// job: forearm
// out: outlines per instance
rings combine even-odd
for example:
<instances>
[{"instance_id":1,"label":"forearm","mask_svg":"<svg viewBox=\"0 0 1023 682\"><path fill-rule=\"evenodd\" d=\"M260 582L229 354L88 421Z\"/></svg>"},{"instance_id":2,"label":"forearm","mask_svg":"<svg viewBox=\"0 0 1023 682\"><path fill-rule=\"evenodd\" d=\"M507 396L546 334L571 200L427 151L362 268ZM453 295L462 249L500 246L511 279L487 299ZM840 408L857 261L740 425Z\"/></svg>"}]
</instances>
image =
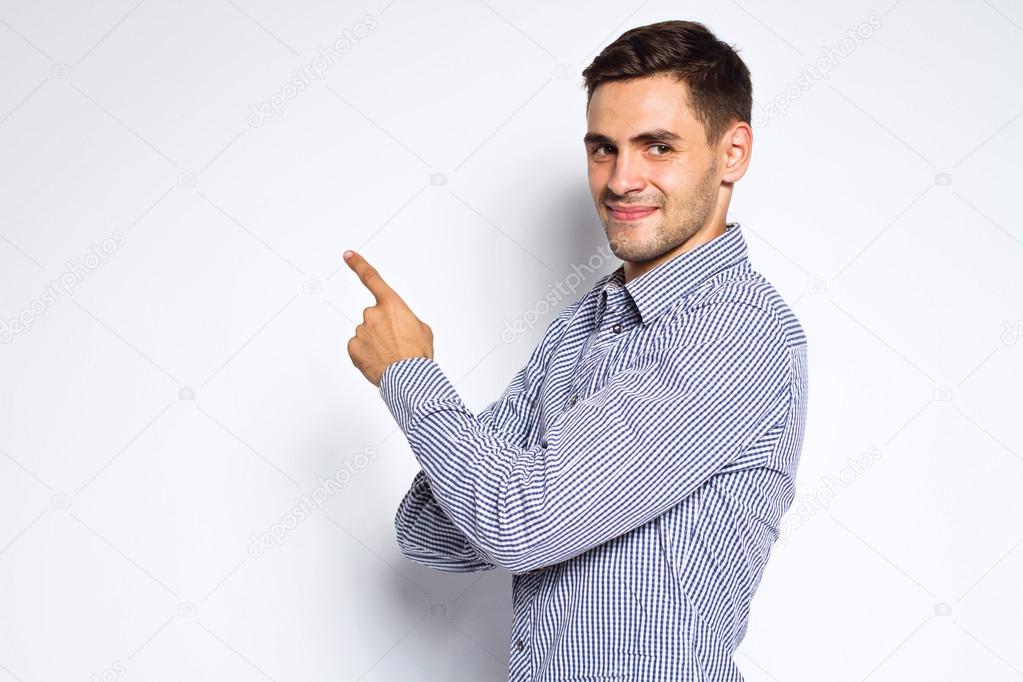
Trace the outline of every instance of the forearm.
<instances>
[{"instance_id":1,"label":"forearm","mask_svg":"<svg viewBox=\"0 0 1023 682\"><path fill-rule=\"evenodd\" d=\"M434 498L429 482L424 472L420 471L416 475L410 488L399 505L395 518L395 526L397 541L403 555L412 560L439 570L454 572L468 572L492 569L494 565L486 560L468 541L464 534L458 530Z\"/></svg>"}]
</instances>

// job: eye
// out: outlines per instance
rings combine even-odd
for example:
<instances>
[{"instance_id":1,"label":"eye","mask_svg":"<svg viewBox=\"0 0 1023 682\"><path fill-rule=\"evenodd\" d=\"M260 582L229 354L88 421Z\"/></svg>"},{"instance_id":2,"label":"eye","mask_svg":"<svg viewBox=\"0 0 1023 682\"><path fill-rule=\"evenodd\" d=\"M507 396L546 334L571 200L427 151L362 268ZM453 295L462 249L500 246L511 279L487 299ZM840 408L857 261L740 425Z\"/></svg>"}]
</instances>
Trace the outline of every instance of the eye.
<instances>
[{"instance_id":1,"label":"eye","mask_svg":"<svg viewBox=\"0 0 1023 682\"><path fill-rule=\"evenodd\" d=\"M613 149L612 145L604 144L601 144L594 146L592 151L594 155L601 155L600 150L606 147Z\"/></svg>"},{"instance_id":2,"label":"eye","mask_svg":"<svg viewBox=\"0 0 1023 682\"><path fill-rule=\"evenodd\" d=\"M662 148L666 151L660 154L654 154L657 155L663 155L668 153L671 151L671 147L665 144L658 143L656 144L650 145L650 148Z\"/></svg>"}]
</instances>

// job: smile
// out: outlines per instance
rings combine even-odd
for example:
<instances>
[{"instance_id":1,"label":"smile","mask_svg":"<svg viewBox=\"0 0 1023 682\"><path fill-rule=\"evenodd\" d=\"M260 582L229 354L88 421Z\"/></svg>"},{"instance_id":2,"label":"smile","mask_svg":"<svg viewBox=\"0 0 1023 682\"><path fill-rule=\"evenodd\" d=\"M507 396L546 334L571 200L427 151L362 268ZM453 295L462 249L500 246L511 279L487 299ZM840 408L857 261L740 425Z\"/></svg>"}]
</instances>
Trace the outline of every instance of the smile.
<instances>
[{"instance_id":1,"label":"smile","mask_svg":"<svg viewBox=\"0 0 1023 682\"><path fill-rule=\"evenodd\" d=\"M616 220L623 221L633 221L640 220L648 216L659 209L656 207L640 207L632 208L627 210L608 207L612 217Z\"/></svg>"}]
</instances>

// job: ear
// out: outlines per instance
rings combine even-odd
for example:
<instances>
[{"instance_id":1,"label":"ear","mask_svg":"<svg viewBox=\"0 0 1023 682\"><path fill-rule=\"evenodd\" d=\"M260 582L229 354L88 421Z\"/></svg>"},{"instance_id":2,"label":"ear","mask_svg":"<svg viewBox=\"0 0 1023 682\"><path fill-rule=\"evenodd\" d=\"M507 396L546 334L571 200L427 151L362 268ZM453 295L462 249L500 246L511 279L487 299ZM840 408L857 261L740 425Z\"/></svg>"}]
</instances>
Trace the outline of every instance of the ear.
<instances>
[{"instance_id":1,"label":"ear","mask_svg":"<svg viewBox=\"0 0 1023 682\"><path fill-rule=\"evenodd\" d=\"M735 122L722 136L719 146L719 152L722 163L722 182L735 183L745 174L750 162L752 150L752 130L749 124L745 122Z\"/></svg>"}]
</instances>

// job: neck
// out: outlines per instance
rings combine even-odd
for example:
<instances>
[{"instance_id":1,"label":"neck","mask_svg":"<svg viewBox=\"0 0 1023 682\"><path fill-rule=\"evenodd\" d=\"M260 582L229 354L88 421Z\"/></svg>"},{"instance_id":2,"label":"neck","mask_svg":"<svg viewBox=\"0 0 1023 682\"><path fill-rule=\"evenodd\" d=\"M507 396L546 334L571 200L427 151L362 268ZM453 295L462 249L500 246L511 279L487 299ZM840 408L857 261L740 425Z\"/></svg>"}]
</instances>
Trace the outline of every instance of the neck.
<instances>
[{"instance_id":1,"label":"neck","mask_svg":"<svg viewBox=\"0 0 1023 682\"><path fill-rule=\"evenodd\" d=\"M723 211L720 215L714 214L711 219L705 225L683 242L667 252L651 260L634 262L624 261L625 284L681 254L712 240L725 232L725 217Z\"/></svg>"}]
</instances>

